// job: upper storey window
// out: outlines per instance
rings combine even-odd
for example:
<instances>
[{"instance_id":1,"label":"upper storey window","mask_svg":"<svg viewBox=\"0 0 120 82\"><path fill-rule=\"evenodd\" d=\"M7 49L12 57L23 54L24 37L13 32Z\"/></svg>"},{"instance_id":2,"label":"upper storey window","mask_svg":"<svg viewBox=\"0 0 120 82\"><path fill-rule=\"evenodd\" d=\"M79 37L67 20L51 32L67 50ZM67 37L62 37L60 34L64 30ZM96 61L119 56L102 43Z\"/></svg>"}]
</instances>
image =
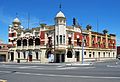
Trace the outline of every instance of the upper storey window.
<instances>
[{"instance_id":1,"label":"upper storey window","mask_svg":"<svg viewBox=\"0 0 120 82\"><path fill-rule=\"evenodd\" d=\"M68 44L71 45L71 37L69 37L68 40Z\"/></svg>"},{"instance_id":2,"label":"upper storey window","mask_svg":"<svg viewBox=\"0 0 120 82\"><path fill-rule=\"evenodd\" d=\"M62 35L60 35L60 44L62 44Z\"/></svg>"}]
</instances>

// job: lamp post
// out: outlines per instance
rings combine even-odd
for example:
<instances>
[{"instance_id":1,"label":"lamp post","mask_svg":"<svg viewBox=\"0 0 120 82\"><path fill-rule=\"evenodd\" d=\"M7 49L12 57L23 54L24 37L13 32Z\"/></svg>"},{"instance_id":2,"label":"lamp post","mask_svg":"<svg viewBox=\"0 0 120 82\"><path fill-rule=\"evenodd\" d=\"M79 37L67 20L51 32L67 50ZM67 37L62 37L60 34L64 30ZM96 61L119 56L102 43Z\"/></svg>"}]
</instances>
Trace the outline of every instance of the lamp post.
<instances>
[{"instance_id":1,"label":"lamp post","mask_svg":"<svg viewBox=\"0 0 120 82\"><path fill-rule=\"evenodd\" d=\"M83 30L82 33L82 65L84 62L84 39Z\"/></svg>"}]
</instances>

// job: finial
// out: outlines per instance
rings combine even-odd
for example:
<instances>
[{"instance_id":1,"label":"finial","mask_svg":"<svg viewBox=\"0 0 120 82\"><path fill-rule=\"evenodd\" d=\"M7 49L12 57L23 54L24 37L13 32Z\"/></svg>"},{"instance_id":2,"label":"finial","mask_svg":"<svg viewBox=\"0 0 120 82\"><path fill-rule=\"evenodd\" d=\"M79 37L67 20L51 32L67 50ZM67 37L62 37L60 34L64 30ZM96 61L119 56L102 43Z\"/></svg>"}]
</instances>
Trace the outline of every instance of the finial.
<instances>
[{"instance_id":1,"label":"finial","mask_svg":"<svg viewBox=\"0 0 120 82\"><path fill-rule=\"evenodd\" d=\"M61 10L61 3L59 6L60 12Z\"/></svg>"},{"instance_id":2,"label":"finial","mask_svg":"<svg viewBox=\"0 0 120 82\"><path fill-rule=\"evenodd\" d=\"M16 18L18 18L18 13L16 11Z\"/></svg>"}]
</instances>

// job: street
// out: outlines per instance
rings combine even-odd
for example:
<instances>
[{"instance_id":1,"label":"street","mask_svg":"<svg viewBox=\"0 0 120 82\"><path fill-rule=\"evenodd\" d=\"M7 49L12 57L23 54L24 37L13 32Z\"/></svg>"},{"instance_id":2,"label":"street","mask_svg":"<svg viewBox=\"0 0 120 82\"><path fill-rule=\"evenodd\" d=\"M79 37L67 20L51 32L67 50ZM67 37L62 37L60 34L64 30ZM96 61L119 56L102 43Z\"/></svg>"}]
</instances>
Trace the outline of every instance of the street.
<instances>
[{"instance_id":1,"label":"street","mask_svg":"<svg viewBox=\"0 0 120 82\"><path fill-rule=\"evenodd\" d=\"M119 60L113 60L115 61L98 62L95 63L91 66L65 66L65 64L57 64L53 65L45 64L2 64L1 62L0 67L0 79L3 79L8 81L9 82L119 82L120 80L120 64Z\"/></svg>"}]
</instances>

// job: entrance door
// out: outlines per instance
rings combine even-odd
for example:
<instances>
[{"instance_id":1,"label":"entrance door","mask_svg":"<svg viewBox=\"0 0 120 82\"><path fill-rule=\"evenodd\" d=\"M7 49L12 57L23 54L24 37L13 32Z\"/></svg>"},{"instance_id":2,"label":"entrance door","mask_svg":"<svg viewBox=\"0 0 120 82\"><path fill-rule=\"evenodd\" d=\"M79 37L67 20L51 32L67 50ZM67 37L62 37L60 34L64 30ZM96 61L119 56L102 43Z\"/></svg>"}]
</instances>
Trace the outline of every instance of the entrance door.
<instances>
[{"instance_id":1,"label":"entrance door","mask_svg":"<svg viewBox=\"0 0 120 82\"><path fill-rule=\"evenodd\" d=\"M60 54L56 54L56 63L60 63Z\"/></svg>"},{"instance_id":2,"label":"entrance door","mask_svg":"<svg viewBox=\"0 0 120 82\"><path fill-rule=\"evenodd\" d=\"M32 61L32 55L29 55L29 61Z\"/></svg>"},{"instance_id":3,"label":"entrance door","mask_svg":"<svg viewBox=\"0 0 120 82\"><path fill-rule=\"evenodd\" d=\"M11 52L11 61L15 60L14 59L14 54L15 53Z\"/></svg>"},{"instance_id":4,"label":"entrance door","mask_svg":"<svg viewBox=\"0 0 120 82\"><path fill-rule=\"evenodd\" d=\"M65 62L65 54L61 54L61 62Z\"/></svg>"},{"instance_id":5,"label":"entrance door","mask_svg":"<svg viewBox=\"0 0 120 82\"><path fill-rule=\"evenodd\" d=\"M79 51L76 51L76 60L78 63L79 59Z\"/></svg>"}]
</instances>

